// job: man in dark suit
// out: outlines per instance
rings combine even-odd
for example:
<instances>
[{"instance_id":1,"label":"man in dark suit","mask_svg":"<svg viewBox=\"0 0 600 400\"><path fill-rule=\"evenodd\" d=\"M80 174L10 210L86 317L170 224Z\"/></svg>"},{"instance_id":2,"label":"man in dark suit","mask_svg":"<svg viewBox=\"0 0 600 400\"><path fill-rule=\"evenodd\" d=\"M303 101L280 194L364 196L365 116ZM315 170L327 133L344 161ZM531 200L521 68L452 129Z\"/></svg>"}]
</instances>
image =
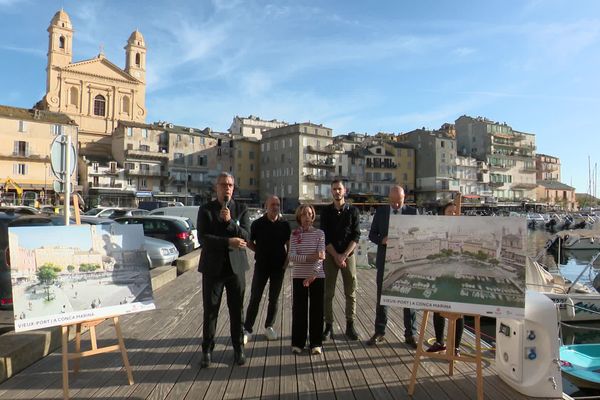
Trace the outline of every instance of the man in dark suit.
<instances>
[{"instance_id":1,"label":"man in dark suit","mask_svg":"<svg viewBox=\"0 0 600 400\"><path fill-rule=\"evenodd\" d=\"M381 206L377 209L370 229L369 238L372 242L378 245L376 259L377 277L376 275L377 291L377 299L375 325L375 333L367 342L368 345L375 345L381 342L385 339L385 331L387 323L387 307L380 304L386 254L387 238L389 227L390 214L400 214L417 215L417 210L413 207L404 205L404 189L400 186L394 186L390 189L389 196L389 206ZM404 329L405 343L413 348L416 348L416 342L414 336L416 330L415 323L416 316L414 310L408 308L404 308Z\"/></svg>"},{"instance_id":2,"label":"man in dark suit","mask_svg":"<svg viewBox=\"0 0 600 400\"><path fill-rule=\"evenodd\" d=\"M243 349L243 332L242 328L243 302L245 287L245 274L248 267L247 260L244 260L246 244L249 239L249 219L245 205L232 200L234 188L234 178L230 173L223 172L217 177L216 188L217 198L200 207L198 214L197 226L199 238L203 246L198 269L202 273L203 311L204 317L201 368L210 367L217 321L223 290L227 290L227 302L230 319L231 339L234 350L234 362L239 365L245 364L245 357ZM242 254L242 258L235 256Z\"/></svg>"}]
</instances>

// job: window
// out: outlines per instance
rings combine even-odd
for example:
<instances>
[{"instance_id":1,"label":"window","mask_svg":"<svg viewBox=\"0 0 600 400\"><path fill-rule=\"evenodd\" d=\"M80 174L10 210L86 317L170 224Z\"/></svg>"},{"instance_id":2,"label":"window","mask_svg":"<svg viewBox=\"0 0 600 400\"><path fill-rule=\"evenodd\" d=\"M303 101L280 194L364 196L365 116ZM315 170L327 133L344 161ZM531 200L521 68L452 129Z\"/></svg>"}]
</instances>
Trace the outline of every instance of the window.
<instances>
[{"instance_id":1,"label":"window","mask_svg":"<svg viewBox=\"0 0 600 400\"><path fill-rule=\"evenodd\" d=\"M130 162L126 162L125 164L124 162L124 167L126 171L133 170L135 169L135 164Z\"/></svg>"},{"instance_id":2,"label":"window","mask_svg":"<svg viewBox=\"0 0 600 400\"><path fill-rule=\"evenodd\" d=\"M182 138L180 134L179 133L176 137L176 142L179 142L177 143L181 142Z\"/></svg>"},{"instance_id":3,"label":"window","mask_svg":"<svg viewBox=\"0 0 600 400\"><path fill-rule=\"evenodd\" d=\"M140 53L136 53L135 58L135 64L137 67L141 67L141 57Z\"/></svg>"},{"instance_id":4,"label":"window","mask_svg":"<svg viewBox=\"0 0 600 400\"><path fill-rule=\"evenodd\" d=\"M144 129L141 130L142 135L142 139L143 138L147 139L148 137L148 130L144 128Z\"/></svg>"},{"instance_id":5,"label":"window","mask_svg":"<svg viewBox=\"0 0 600 400\"><path fill-rule=\"evenodd\" d=\"M141 188L147 188L147 183L146 178L141 178L140 180L140 184Z\"/></svg>"},{"instance_id":6,"label":"window","mask_svg":"<svg viewBox=\"0 0 600 400\"><path fill-rule=\"evenodd\" d=\"M254 178L249 178L249 185L252 186L254 185Z\"/></svg>"},{"instance_id":7,"label":"window","mask_svg":"<svg viewBox=\"0 0 600 400\"><path fill-rule=\"evenodd\" d=\"M61 35L59 38L59 49L65 49L66 42L65 37Z\"/></svg>"},{"instance_id":8,"label":"window","mask_svg":"<svg viewBox=\"0 0 600 400\"><path fill-rule=\"evenodd\" d=\"M96 95L94 99L94 115L99 116L105 116L106 112L106 101L103 95Z\"/></svg>"},{"instance_id":9,"label":"window","mask_svg":"<svg viewBox=\"0 0 600 400\"><path fill-rule=\"evenodd\" d=\"M185 159L184 158L184 154L182 153L174 153L174 162L177 164L184 164Z\"/></svg>"},{"instance_id":10,"label":"window","mask_svg":"<svg viewBox=\"0 0 600 400\"><path fill-rule=\"evenodd\" d=\"M142 151L149 152L150 150L150 146L148 145L141 144L139 147L140 151Z\"/></svg>"},{"instance_id":11,"label":"window","mask_svg":"<svg viewBox=\"0 0 600 400\"><path fill-rule=\"evenodd\" d=\"M23 157L29 156L29 149L28 142L22 141L14 141L14 148L13 155L21 156L25 156Z\"/></svg>"},{"instance_id":12,"label":"window","mask_svg":"<svg viewBox=\"0 0 600 400\"><path fill-rule=\"evenodd\" d=\"M122 113L128 114L129 113L130 105L130 100L128 96L123 96L122 101Z\"/></svg>"},{"instance_id":13,"label":"window","mask_svg":"<svg viewBox=\"0 0 600 400\"><path fill-rule=\"evenodd\" d=\"M250 171L254 171L254 165L252 162L250 165Z\"/></svg>"},{"instance_id":14,"label":"window","mask_svg":"<svg viewBox=\"0 0 600 400\"><path fill-rule=\"evenodd\" d=\"M443 140L441 141L440 142L440 147L443 148L445 147L445 144Z\"/></svg>"},{"instance_id":15,"label":"window","mask_svg":"<svg viewBox=\"0 0 600 400\"><path fill-rule=\"evenodd\" d=\"M288 185L288 194L289 196L292 192L292 185Z\"/></svg>"},{"instance_id":16,"label":"window","mask_svg":"<svg viewBox=\"0 0 600 400\"><path fill-rule=\"evenodd\" d=\"M13 165L13 173L17 175L26 175L27 173L27 165L23 163L18 163Z\"/></svg>"},{"instance_id":17,"label":"window","mask_svg":"<svg viewBox=\"0 0 600 400\"><path fill-rule=\"evenodd\" d=\"M62 125L59 125L55 124L51 126L51 130L52 134L57 135L63 134L64 133L64 129Z\"/></svg>"},{"instance_id":18,"label":"window","mask_svg":"<svg viewBox=\"0 0 600 400\"><path fill-rule=\"evenodd\" d=\"M78 89L75 87L71 87L69 91L69 104L73 106L77 107L79 102L78 99L79 95L78 94Z\"/></svg>"},{"instance_id":19,"label":"window","mask_svg":"<svg viewBox=\"0 0 600 400\"><path fill-rule=\"evenodd\" d=\"M127 127L126 129L126 133L128 137L131 137L133 134L133 128L131 127Z\"/></svg>"},{"instance_id":20,"label":"window","mask_svg":"<svg viewBox=\"0 0 600 400\"><path fill-rule=\"evenodd\" d=\"M249 159L252 160L254 159L255 155L254 151L249 151Z\"/></svg>"},{"instance_id":21,"label":"window","mask_svg":"<svg viewBox=\"0 0 600 400\"><path fill-rule=\"evenodd\" d=\"M150 171L150 167L149 164L140 164L140 171L143 173L148 173Z\"/></svg>"},{"instance_id":22,"label":"window","mask_svg":"<svg viewBox=\"0 0 600 400\"><path fill-rule=\"evenodd\" d=\"M92 168L93 172L98 172L99 163L97 162L93 162L92 164Z\"/></svg>"},{"instance_id":23,"label":"window","mask_svg":"<svg viewBox=\"0 0 600 400\"><path fill-rule=\"evenodd\" d=\"M18 126L19 132L26 132L27 130L27 125L26 121L19 121L19 128Z\"/></svg>"}]
</instances>

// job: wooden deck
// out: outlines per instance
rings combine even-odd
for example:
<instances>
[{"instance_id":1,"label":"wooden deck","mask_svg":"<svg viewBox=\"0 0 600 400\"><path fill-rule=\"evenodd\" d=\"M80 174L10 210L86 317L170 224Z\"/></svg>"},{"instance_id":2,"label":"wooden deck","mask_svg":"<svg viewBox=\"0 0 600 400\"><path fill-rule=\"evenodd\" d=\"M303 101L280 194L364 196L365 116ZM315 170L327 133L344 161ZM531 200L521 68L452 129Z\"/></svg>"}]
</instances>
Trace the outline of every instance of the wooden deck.
<instances>
[{"instance_id":1,"label":"wooden deck","mask_svg":"<svg viewBox=\"0 0 600 400\"><path fill-rule=\"evenodd\" d=\"M357 328L362 340L357 342L347 341L343 333L345 326L341 277L335 300L335 339L325 343L323 356L311 356L306 353L295 357L291 352L291 286L288 272L282 293L276 329L283 334L279 340L270 342L262 335L266 302L266 290L256 323L255 334L246 347L247 363L244 367L233 366L233 353L229 337L229 323L224 300L217 330L217 340L211 368L201 370L198 366L200 360L202 323L200 274L194 271L188 272L154 292L158 310L121 317L122 325L135 383L128 386L120 354L115 352L81 360L81 371L75 376L70 374L70 394L73 399L267 399L409 399L407 392L414 352L403 344L402 309L390 309L390 317L385 342L376 347L365 346L365 341L373 332L375 297L375 270L359 270L359 287L357 297ZM419 371L414 400L476 399L475 365L471 363L456 363L454 378L447 377L447 363L443 361L425 360ZM61 352L56 351L0 385L0 399L62 399ZM517 400L527 398L515 392L498 378L492 361L484 366L484 391L487 399L502 400ZM106 323L99 327L99 345L107 344L114 339L114 328ZM466 333L462 344L473 344L473 337ZM430 321L428 337L434 336ZM463 353L468 353L468 348L463 346Z\"/></svg>"}]
</instances>

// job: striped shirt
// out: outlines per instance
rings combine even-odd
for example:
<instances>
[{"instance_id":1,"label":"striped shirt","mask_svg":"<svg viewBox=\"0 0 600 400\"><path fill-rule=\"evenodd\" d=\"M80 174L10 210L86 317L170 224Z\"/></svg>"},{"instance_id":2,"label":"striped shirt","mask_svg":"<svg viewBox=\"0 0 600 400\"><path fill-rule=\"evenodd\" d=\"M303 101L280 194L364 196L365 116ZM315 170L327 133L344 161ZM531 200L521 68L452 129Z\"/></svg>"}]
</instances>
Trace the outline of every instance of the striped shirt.
<instances>
[{"instance_id":1,"label":"striped shirt","mask_svg":"<svg viewBox=\"0 0 600 400\"><path fill-rule=\"evenodd\" d=\"M306 262L307 256L318 252L325 251L325 236L322 230L311 227L307 232L300 228L293 230L290 239L289 259L293 264L292 277L301 279L310 278L314 276L318 278L324 278L323 261L319 260L315 262Z\"/></svg>"}]
</instances>

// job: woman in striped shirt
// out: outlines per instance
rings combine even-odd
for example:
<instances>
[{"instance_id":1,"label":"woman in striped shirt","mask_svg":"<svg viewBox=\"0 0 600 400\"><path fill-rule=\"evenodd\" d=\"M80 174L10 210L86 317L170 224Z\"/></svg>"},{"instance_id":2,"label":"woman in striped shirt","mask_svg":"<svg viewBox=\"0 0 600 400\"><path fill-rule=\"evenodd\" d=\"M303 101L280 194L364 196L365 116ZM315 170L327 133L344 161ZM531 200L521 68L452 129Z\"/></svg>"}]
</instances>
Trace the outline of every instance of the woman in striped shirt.
<instances>
[{"instance_id":1,"label":"woman in striped shirt","mask_svg":"<svg viewBox=\"0 0 600 400\"><path fill-rule=\"evenodd\" d=\"M309 332L309 343L312 354L322 354L322 339L324 303L324 280L323 261L325 257L325 239L323 231L312 226L315 219L315 209L310 205L300 205L297 209L295 214L299 227L292 232L290 240L289 260L293 263L292 277L293 281L292 340L292 352L299 355L305 346L307 337L307 329Z\"/></svg>"}]
</instances>

